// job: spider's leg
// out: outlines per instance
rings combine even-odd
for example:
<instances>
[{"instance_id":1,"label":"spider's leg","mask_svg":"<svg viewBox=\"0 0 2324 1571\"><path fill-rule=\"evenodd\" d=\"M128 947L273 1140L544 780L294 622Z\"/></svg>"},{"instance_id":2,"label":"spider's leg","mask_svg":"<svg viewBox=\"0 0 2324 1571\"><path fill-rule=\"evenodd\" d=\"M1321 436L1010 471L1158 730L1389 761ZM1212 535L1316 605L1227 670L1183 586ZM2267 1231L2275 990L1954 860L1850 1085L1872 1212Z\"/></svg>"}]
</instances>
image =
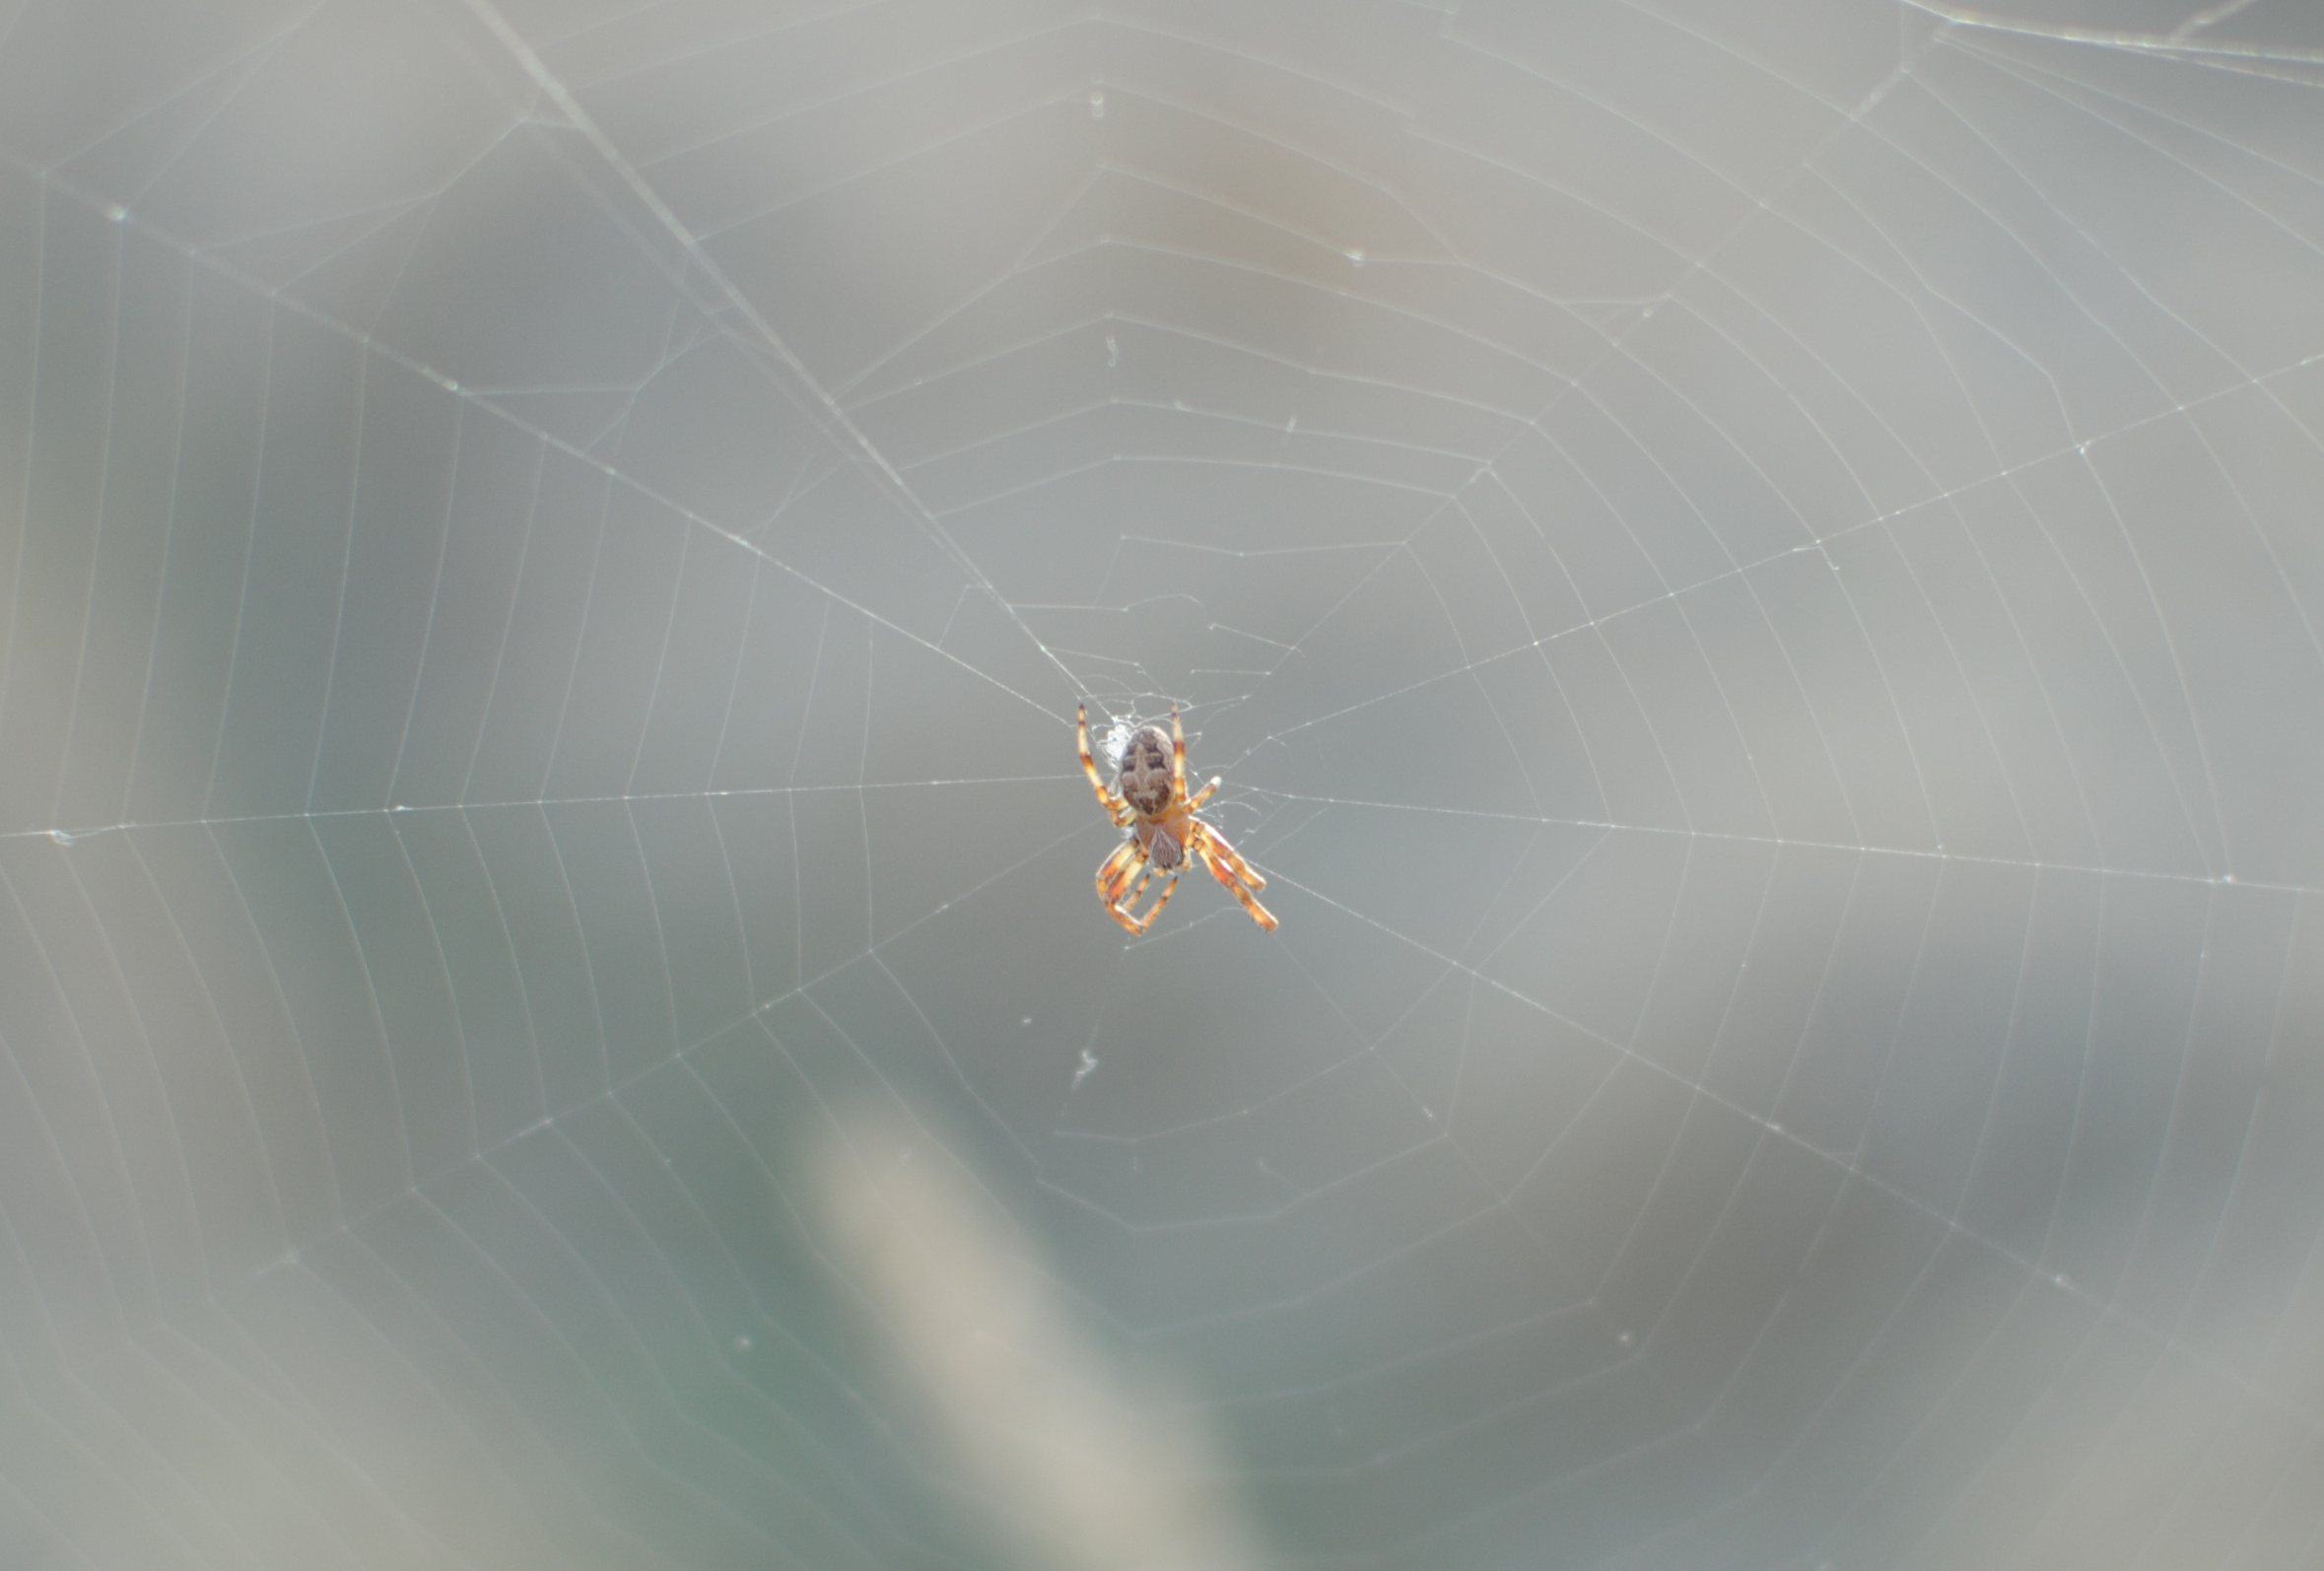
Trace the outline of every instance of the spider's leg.
<instances>
[{"instance_id":1,"label":"spider's leg","mask_svg":"<svg viewBox=\"0 0 2324 1571\"><path fill-rule=\"evenodd\" d=\"M1096 891L1101 902L1111 905L1126 882L1128 871L1134 864L1134 855L1138 849L1134 840L1122 842L1101 863L1095 875Z\"/></svg>"},{"instance_id":2,"label":"spider's leg","mask_svg":"<svg viewBox=\"0 0 2324 1571\"><path fill-rule=\"evenodd\" d=\"M1255 892L1265 889L1267 880L1254 868L1224 837L1208 824L1202 824L1201 835L1210 856L1224 862L1236 878Z\"/></svg>"},{"instance_id":3,"label":"spider's leg","mask_svg":"<svg viewBox=\"0 0 2324 1571\"><path fill-rule=\"evenodd\" d=\"M1134 882L1116 904L1122 916L1133 922L1136 909L1146 890L1155 876L1156 870L1149 859Z\"/></svg>"},{"instance_id":4,"label":"spider's leg","mask_svg":"<svg viewBox=\"0 0 2324 1571\"><path fill-rule=\"evenodd\" d=\"M1237 872L1254 879L1259 878L1224 840L1206 826L1197 826L1195 842L1196 849L1201 854L1216 880L1234 896L1259 926L1267 931L1276 930L1279 921L1260 903Z\"/></svg>"},{"instance_id":5,"label":"spider's leg","mask_svg":"<svg viewBox=\"0 0 2324 1571\"><path fill-rule=\"evenodd\" d=\"M1148 852L1133 839L1126 841L1100 865L1096 877L1096 889L1101 902L1111 909L1119 904L1120 898L1139 869L1148 859Z\"/></svg>"},{"instance_id":6,"label":"spider's leg","mask_svg":"<svg viewBox=\"0 0 2324 1571\"><path fill-rule=\"evenodd\" d=\"M1120 824L1127 804L1109 789L1102 779L1091 751L1087 728L1086 704L1077 706L1077 744L1080 763L1101 806Z\"/></svg>"},{"instance_id":7,"label":"spider's leg","mask_svg":"<svg viewBox=\"0 0 2324 1571\"><path fill-rule=\"evenodd\" d=\"M1109 903L1106 909L1114 921L1132 936L1140 935L1151 922L1151 913L1145 922L1140 922L1131 914L1155 872L1149 863L1135 883L1117 899ZM1176 882L1174 874L1170 882Z\"/></svg>"},{"instance_id":8,"label":"spider's leg","mask_svg":"<svg viewBox=\"0 0 2324 1571\"><path fill-rule=\"evenodd\" d=\"M1204 786L1188 801L1187 805L1190 812L1200 808L1212 797L1222 785L1222 778L1214 776Z\"/></svg>"},{"instance_id":9,"label":"spider's leg","mask_svg":"<svg viewBox=\"0 0 2324 1571\"><path fill-rule=\"evenodd\" d=\"M1277 929L1279 922L1248 889L1238 882L1227 882L1226 887L1261 928L1270 932Z\"/></svg>"},{"instance_id":10,"label":"spider's leg","mask_svg":"<svg viewBox=\"0 0 2324 1571\"><path fill-rule=\"evenodd\" d=\"M1186 782L1186 744L1177 704L1173 701L1172 710L1174 799L1183 799L1187 796Z\"/></svg>"},{"instance_id":11,"label":"spider's leg","mask_svg":"<svg viewBox=\"0 0 2324 1571\"><path fill-rule=\"evenodd\" d=\"M1213 836L1205 838L1200 851L1214 878L1231 892L1239 888L1256 891L1259 886L1252 881L1258 877L1239 857L1230 847L1224 845Z\"/></svg>"},{"instance_id":12,"label":"spider's leg","mask_svg":"<svg viewBox=\"0 0 2324 1571\"><path fill-rule=\"evenodd\" d=\"M1142 918L1134 919L1134 924L1130 928L1133 934L1141 934L1150 928L1169 903L1175 891L1180 874L1178 870L1174 870L1168 879L1164 882L1154 903ZM1130 903L1134 906L1134 895Z\"/></svg>"},{"instance_id":13,"label":"spider's leg","mask_svg":"<svg viewBox=\"0 0 2324 1571\"><path fill-rule=\"evenodd\" d=\"M1153 875L1150 863L1135 882L1108 906L1109 913L1118 923L1133 936L1142 931L1133 915L1135 905Z\"/></svg>"},{"instance_id":14,"label":"spider's leg","mask_svg":"<svg viewBox=\"0 0 2324 1571\"><path fill-rule=\"evenodd\" d=\"M1229 890L1261 928L1271 932L1279 927L1279 920L1257 900L1251 892L1238 883L1229 885Z\"/></svg>"}]
</instances>

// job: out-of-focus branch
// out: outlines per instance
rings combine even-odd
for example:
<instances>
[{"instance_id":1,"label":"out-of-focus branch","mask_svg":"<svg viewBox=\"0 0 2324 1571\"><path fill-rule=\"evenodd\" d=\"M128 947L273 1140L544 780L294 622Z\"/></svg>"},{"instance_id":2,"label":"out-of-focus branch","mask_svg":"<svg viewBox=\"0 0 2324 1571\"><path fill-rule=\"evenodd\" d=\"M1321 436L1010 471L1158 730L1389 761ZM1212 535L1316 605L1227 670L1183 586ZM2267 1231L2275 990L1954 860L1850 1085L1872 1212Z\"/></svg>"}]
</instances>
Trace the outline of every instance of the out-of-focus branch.
<instances>
[{"instance_id":1,"label":"out-of-focus branch","mask_svg":"<svg viewBox=\"0 0 2324 1571\"><path fill-rule=\"evenodd\" d=\"M1262 1564L1207 1437L1184 1418L1159 1416L1157 1402L1136 1400L1036 1266L1028 1243L992 1208L941 1145L897 1117L850 1116L813 1156L815 1194L828 1240L843 1267L874 1308L890 1376L901 1399L919 1408L953 1455L961 1475L988 1495L1010 1551L1023 1563L1066 1571L1232 1571Z\"/></svg>"}]
</instances>

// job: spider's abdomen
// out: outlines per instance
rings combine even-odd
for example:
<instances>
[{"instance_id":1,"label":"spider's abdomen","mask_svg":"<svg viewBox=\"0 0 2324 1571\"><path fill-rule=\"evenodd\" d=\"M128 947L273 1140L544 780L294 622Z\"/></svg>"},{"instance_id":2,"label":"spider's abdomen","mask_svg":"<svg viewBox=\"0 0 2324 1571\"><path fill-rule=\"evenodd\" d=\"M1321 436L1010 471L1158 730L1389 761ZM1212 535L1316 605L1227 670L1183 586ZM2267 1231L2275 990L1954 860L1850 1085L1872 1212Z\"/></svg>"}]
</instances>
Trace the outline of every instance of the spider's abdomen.
<instances>
[{"instance_id":1,"label":"spider's abdomen","mask_svg":"<svg viewBox=\"0 0 2324 1571\"><path fill-rule=\"evenodd\" d=\"M1117 791L1140 813L1150 816L1161 812L1170 802L1173 788L1173 747L1170 738L1159 726L1145 725L1132 732L1124 747L1116 783Z\"/></svg>"}]
</instances>

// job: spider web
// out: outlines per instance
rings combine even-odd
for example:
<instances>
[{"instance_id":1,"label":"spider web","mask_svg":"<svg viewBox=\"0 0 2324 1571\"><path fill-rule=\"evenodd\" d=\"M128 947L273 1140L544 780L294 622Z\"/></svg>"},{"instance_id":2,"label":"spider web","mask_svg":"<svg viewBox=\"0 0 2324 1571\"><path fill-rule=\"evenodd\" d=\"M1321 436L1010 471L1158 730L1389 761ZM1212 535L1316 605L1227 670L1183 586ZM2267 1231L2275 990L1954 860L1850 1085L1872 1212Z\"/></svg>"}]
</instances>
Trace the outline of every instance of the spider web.
<instances>
[{"instance_id":1,"label":"spider web","mask_svg":"<svg viewBox=\"0 0 2324 1571\"><path fill-rule=\"evenodd\" d=\"M2293 0L1898 4L1060 4L24 0L0 13L0 1557L30 1565L1118 1565L1042 1537L1140 1502L1158 1562L1652 1567L2324 1564L2324 29ZM1201 879L1134 945L1094 909L1088 877L1113 842L1069 751L1081 699L1101 731L1183 708L1215 821L1269 877L1270 937ZM1039 1453L1061 1434L1089 1465L1070 1499Z\"/></svg>"}]
</instances>

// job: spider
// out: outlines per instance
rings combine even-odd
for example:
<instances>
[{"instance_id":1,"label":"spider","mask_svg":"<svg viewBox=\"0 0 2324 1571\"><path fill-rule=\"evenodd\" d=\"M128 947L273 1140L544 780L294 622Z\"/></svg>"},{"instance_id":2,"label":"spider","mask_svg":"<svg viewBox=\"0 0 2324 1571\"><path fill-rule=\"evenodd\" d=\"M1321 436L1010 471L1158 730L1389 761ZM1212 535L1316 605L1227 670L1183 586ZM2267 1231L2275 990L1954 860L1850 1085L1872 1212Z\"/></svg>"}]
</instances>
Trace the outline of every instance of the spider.
<instances>
[{"instance_id":1,"label":"spider","mask_svg":"<svg viewBox=\"0 0 2324 1571\"><path fill-rule=\"evenodd\" d=\"M1193 854L1200 856L1211 872L1263 929L1274 931L1279 922L1254 898L1267 883L1212 826L1196 815L1222 785L1216 776L1190 798L1186 782L1186 744L1176 704L1172 706L1170 737L1153 723L1132 731L1123 750L1114 790L1104 784L1090 749L1085 705L1077 707L1077 739L1081 764L1099 802L1116 825L1131 833L1100 866L1096 875L1096 890L1110 917L1133 936L1146 932L1167 905ZM1168 874L1152 906L1141 919L1134 914L1138 901L1156 872Z\"/></svg>"}]
</instances>

